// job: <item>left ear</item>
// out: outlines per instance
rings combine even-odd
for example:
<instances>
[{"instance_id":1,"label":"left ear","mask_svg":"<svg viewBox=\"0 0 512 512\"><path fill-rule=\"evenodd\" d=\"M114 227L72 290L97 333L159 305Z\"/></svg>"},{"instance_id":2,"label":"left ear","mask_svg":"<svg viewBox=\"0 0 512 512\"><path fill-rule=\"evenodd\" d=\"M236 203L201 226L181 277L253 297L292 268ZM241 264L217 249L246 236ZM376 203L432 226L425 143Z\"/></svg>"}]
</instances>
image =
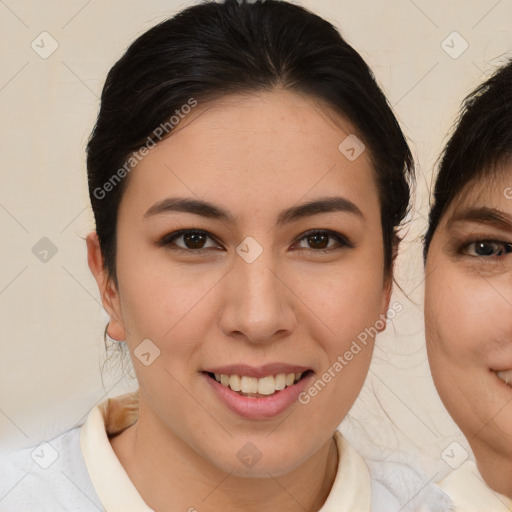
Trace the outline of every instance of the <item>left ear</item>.
<instances>
[{"instance_id":1,"label":"left ear","mask_svg":"<svg viewBox=\"0 0 512 512\"><path fill-rule=\"evenodd\" d=\"M392 251L391 260L390 264L389 269L385 269L386 273L384 277L383 288L382 300L380 314L380 319L386 320L390 302L392 292L395 261L398 254L398 249L400 241L399 237L394 232L392 242ZM378 327L378 332L384 331L386 327L386 323L384 322L382 327Z\"/></svg>"}]
</instances>

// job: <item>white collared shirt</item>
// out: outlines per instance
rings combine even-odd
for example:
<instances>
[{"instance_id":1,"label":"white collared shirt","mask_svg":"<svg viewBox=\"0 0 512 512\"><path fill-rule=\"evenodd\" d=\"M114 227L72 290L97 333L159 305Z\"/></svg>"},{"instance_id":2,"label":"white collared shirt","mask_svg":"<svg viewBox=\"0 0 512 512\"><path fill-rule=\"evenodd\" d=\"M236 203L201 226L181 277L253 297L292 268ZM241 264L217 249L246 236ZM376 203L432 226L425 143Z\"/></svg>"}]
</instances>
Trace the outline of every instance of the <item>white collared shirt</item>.
<instances>
[{"instance_id":1,"label":"white collared shirt","mask_svg":"<svg viewBox=\"0 0 512 512\"><path fill-rule=\"evenodd\" d=\"M512 512L512 502L509 498L490 489L485 483L474 461L468 460L457 469L451 472L450 474L437 484L453 501L454 505L454 512Z\"/></svg>"},{"instance_id":2,"label":"white collared shirt","mask_svg":"<svg viewBox=\"0 0 512 512\"><path fill-rule=\"evenodd\" d=\"M0 454L0 512L58 512L62 511L83 512L154 512L144 501L112 449L108 436L113 404L117 407L117 419L125 409L125 404L130 402L133 394L129 393L113 399L107 399L92 409L84 423L34 448L26 448L15 452ZM334 483L325 503L319 512L397 512L403 509L399 502L387 488L371 478L367 464L337 430L334 435L339 453L338 468Z\"/></svg>"}]
</instances>

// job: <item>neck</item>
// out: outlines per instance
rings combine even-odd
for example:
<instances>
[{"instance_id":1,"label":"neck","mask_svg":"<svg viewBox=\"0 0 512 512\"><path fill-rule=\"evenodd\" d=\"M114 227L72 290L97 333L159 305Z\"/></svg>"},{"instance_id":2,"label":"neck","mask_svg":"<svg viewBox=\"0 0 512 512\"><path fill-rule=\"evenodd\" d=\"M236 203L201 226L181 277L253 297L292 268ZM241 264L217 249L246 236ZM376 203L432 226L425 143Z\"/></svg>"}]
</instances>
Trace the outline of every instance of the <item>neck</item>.
<instances>
[{"instance_id":1,"label":"neck","mask_svg":"<svg viewBox=\"0 0 512 512\"><path fill-rule=\"evenodd\" d=\"M490 452L486 449L482 451L475 450L475 457L477 461L477 467L485 482L490 488L512 500L512 460L506 454L494 452Z\"/></svg>"},{"instance_id":2,"label":"neck","mask_svg":"<svg viewBox=\"0 0 512 512\"><path fill-rule=\"evenodd\" d=\"M137 422L110 441L113 449L128 475L147 505L157 512L173 510L193 511L243 510L249 512L261 512L271 510L291 512L302 512L306 510L320 510L328 496L337 473L338 455L335 441L332 437L311 457L287 474L279 477L257 478L238 477L225 472L212 464L167 429L152 416L144 413L148 410L142 406Z\"/></svg>"}]
</instances>

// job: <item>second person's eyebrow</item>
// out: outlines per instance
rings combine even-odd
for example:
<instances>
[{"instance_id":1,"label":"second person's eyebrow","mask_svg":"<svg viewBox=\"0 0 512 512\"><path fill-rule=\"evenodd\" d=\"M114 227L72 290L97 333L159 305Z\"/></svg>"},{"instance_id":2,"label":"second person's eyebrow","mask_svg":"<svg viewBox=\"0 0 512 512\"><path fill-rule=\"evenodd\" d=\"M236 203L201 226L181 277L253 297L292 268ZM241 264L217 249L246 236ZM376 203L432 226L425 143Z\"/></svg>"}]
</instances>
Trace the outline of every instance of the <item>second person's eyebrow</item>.
<instances>
[{"instance_id":1,"label":"second person's eyebrow","mask_svg":"<svg viewBox=\"0 0 512 512\"><path fill-rule=\"evenodd\" d=\"M512 231L512 216L511 216L500 210L494 208L484 207L473 207L455 212L446 225L450 228L453 224L461 222L472 222L490 225L503 230Z\"/></svg>"}]
</instances>

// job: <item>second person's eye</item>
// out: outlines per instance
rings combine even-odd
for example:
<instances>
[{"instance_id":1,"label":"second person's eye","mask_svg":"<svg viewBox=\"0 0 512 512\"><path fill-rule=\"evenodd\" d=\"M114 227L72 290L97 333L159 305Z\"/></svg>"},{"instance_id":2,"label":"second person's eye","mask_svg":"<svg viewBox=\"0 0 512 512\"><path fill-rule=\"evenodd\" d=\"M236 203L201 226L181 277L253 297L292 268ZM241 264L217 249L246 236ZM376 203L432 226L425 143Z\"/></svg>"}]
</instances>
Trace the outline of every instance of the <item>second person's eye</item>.
<instances>
[{"instance_id":1,"label":"second person's eye","mask_svg":"<svg viewBox=\"0 0 512 512\"><path fill-rule=\"evenodd\" d=\"M512 252L512 243L488 240L480 240L468 244L463 248L462 252L470 256L483 257L502 256L511 252Z\"/></svg>"}]
</instances>

